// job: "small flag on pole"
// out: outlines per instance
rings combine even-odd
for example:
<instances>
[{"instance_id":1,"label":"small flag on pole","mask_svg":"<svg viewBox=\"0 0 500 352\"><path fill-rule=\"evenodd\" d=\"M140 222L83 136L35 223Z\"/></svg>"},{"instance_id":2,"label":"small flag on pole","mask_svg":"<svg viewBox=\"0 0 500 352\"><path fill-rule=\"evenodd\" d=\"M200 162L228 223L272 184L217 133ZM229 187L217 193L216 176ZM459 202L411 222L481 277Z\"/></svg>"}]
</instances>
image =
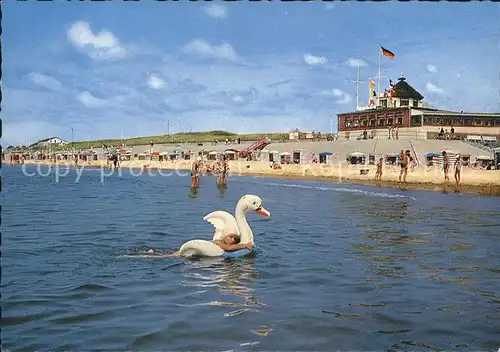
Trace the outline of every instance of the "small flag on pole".
<instances>
[{"instance_id":1,"label":"small flag on pole","mask_svg":"<svg viewBox=\"0 0 500 352\"><path fill-rule=\"evenodd\" d=\"M376 83L372 80L369 81L369 86L372 91L375 87Z\"/></svg>"},{"instance_id":2,"label":"small flag on pole","mask_svg":"<svg viewBox=\"0 0 500 352\"><path fill-rule=\"evenodd\" d=\"M381 51L382 55L386 56L387 57L392 60L394 60L395 56L395 54L389 50L381 46Z\"/></svg>"}]
</instances>

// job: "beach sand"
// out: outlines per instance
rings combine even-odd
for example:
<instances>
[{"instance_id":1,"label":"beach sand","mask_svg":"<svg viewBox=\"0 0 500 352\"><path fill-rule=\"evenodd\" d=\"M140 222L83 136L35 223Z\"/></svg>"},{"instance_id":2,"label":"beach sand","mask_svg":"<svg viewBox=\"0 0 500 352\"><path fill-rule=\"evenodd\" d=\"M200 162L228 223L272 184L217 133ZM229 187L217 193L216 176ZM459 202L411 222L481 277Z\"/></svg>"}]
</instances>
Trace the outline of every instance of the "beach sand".
<instances>
[{"instance_id":1,"label":"beach sand","mask_svg":"<svg viewBox=\"0 0 500 352\"><path fill-rule=\"evenodd\" d=\"M417 166L413 171L408 170L407 183L398 183L400 168L392 166L384 166L383 171L382 181L374 181L376 169L375 165L348 165L344 163L334 164L323 164L281 165L281 169L276 170L271 168L267 162L235 161L229 161L229 176L247 176L281 178L301 180L314 180L356 184L374 186L382 188L398 188L402 190L419 189L446 193L453 192L472 194L500 196L500 170L475 170L464 166L461 176L461 184L456 186L454 178L454 169L450 168L449 175L450 180L445 183L442 168L436 167ZM191 168L191 161L182 160L176 161L164 161L134 160L121 162L121 168L145 169L149 172L155 172L155 170L176 170L181 175L189 176L188 172ZM79 166L92 167L106 167L106 160L80 162ZM56 164L44 161L28 160L24 164L55 165ZM67 165L74 166L73 162L59 161L56 165ZM361 169L368 170L368 174L361 174Z\"/></svg>"}]
</instances>

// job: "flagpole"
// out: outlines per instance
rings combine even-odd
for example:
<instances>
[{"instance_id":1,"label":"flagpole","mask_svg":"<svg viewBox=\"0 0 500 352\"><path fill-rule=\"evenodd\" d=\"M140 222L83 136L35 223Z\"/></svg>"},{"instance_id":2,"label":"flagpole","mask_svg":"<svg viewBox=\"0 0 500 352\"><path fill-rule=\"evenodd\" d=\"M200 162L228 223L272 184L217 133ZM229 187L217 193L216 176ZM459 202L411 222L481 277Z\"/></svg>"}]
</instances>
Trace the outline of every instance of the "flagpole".
<instances>
[{"instance_id":1,"label":"flagpole","mask_svg":"<svg viewBox=\"0 0 500 352\"><path fill-rule=\"evenodd\" d=\"M356 83L356 111L358 111L359 107L359 84L362 83L367 83L364 81L360 81L360 65L357 65L357 70L356 81L353 81L351 80L347 82L352 83Z\"/></svg>"},{"instance_id":2,"label":"flagpole","mask_svg":"<svg viewBox=\"0 0 500 352\"><path fill-rule=\"evenodd\" d=\"M378 72L378 80L377 97L377 107L379 104L380 91L381 77L381 58L382 54L381 53L381 48L379 48L379 55Z\"/></svg>"},{"instance_id":3,"label":"flagpole","mask_svg":"<svg viewBox=\"0 0 500 352\"><path fill-rule=\"evenodd\" d=\"M360 70L360 66L358 63L357 68L357 77L356 94L356 109L358 112L359 106L359 80Z\"/></svg>"}]
</instances>

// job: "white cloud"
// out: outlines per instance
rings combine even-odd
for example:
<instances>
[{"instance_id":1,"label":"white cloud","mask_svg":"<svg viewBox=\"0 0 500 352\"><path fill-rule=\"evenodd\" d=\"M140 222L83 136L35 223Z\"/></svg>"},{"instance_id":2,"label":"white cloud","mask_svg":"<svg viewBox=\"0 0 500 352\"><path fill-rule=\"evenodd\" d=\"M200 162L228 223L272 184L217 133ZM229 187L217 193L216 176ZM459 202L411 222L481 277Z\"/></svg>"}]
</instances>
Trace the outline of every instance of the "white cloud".
<instances>
[{"instance_id":1,"label":"white cloud","mask_svg":"<svg viewBox=\"0 0 500 352\"><path fill-rule=\"evenodd\" d=\"M335 4L333 3L329 3L325 4L325 10L330 11L334 9L335 8Z\"/></svg>"},{"instance_id":2,"label":"white cloud","mask_svg":"<svg viewBox=\"0 0 500 352\"><path fill-rule=\"evenodd\" d=\"M114 34L106 30L102 30L96 34L93 33L88 22L82 21L77 21L72 24L67 33L70 43L80 50L84 52L90 57L95 60L115 60L123 58L127 55L126 49L122 46L120 42Z\"/></svg>"},{"instance_id":3,"label":"white cloud","mask_svg":"<svg viewBox=\"0 0 500 352\"><path fill-rule=\"evenodd\" d=\"M240 103L245 101L243 97L239 95L234 96L232 99L234 102Z\"/></svg>"},{"instance_id":4,"label":"white cloud","mask_svg":"<svg viewBox=\"0 0 500 352\"><path fill-rule=\"evenodd\" d=\"M333 95L338 98L340 98L335 101L337 104L341 104L344 105L349 103L352 101L352 97L350 95L339 89L333 89Z\"/></svg>"},{"instance_id":5,"label":"white cloud","mask_svg":"<svg viewBox=\"0 0 500 352\"><path fill-rule=\"evenodd\" d=\"M160 89L165 88L166 84L164 80L154 75L150 75L152 76L149 76L147 83L149 87L150 87L153 89Z\"/></svg>"},{"instance_id":6,"label":"white cloud","mask_svg":"<svg viewBox=\"0 0 500 352\"><path fill-rule=\"evenodd\" d=\"M425 86L427 91L430 93L440 94L444 94L444 93L443 89L436 85L432 83L428 82L427 82Z\"/></svg>"},{"instance_id":7,"label":"white cloud","mask_svg":"<svg viewBox=\"0 0 500 352\"><path fill-rule=\"evenodd\" d=\"M32 72L28 75L32 82L34 83L52 90L57 91L62 89L62 85L61 82L54 78L50 76L34 72Z\"/></svg>"},{"instance_id":8,"label":"white cloud","mask_svg":"<svg viewBox=\"0 0 500 352\"><path fill-rule=\"evenodd\" d=\"M367 62L361 59L354 58L350 58L346 61L346 65L350 66L351 67L356 67L359 65L360 67L364 67L367 66Z\"/></svg>"},{"instance_id":9,"label":"white cloud","mask_svg":"<svg viewBox=\"0 0 500 352\"><path fill-rule=\"evenodd\" d=\"M335 89L323 91L322 90L321 95L326 96L332 96L336 98L335 103L336 104L344 105L348 104L353 101L351 95L337 88L333 88Z\"/></svg>"},{"instance_id":10,"label":"white cloud","mask_svg":"<svg viewBox=\"0 0 500 352\"><path fill-rule=\"evenodd\" d=\"M84 91L77 96L78 101L85 106L89 108L98 107L105 105L106 101L93 96L90 92L86 91Z\"/></svg>"},{"instance_id":11,"label":"white cloud","mask_svg":"<svg viewBox=\"0 0 500 352\"><path fill-rule=\"evenodd\" d=\"M219 4L212 4L205 7L204 10L207 15L211 17L220 19L224 19L228 16L228 12L227 7Z\"/></svg>"},{"instance_id":12,"label":"white cloud","mask_svg":"<svg viewBox=\"0 0 500 352\"><path fill-rule=\"evenodd\" d=\"M188 54L192 54L207 58L224 59L234 61L238 59L238 55L234 49L231 45L227 43L223 43L219 45L212 45L206 41L201 39L196 39L189 42L184 46L183 51Z\"/></svg>"},{"instance_id":13,"label":"white cloud","mask_svg":"<svg viewBox=\"0 0 500 352\"><path fill-rule=\"evenodd\" d=\"M322 56L315 56L311 54L304 54L304 60L307 64L312 65L325 65L328 61L326 57Z\"/></svg>"},{"instance_id":14,"label":"white cloud","mask_svg":"<svg viewBox=\"0 0 500 352\"><path fill-rule=\"evenodd\" d=\"M427 71L430 73L436 73L438 72L437 68L433 65L429 64L428 66L427 64Z\"/></svg>"}]
</instances>

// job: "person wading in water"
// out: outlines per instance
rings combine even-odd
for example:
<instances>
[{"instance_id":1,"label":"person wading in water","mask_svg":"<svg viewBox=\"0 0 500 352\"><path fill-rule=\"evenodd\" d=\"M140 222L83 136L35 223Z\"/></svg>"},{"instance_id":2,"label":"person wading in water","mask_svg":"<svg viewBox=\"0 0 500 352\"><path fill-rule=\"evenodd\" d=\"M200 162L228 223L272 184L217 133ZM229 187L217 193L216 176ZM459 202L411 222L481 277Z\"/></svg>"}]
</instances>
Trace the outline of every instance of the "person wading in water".
<instances>
[{"instance_id":1,"label":"person wading in water","mask_svg":"<svg viewBox=\"0 0 500 352\"><path fill-rule=\"evenodd\" d=\"M194 163L193 163L191 171L192 183L191 187L194 188L198 188L199 186L199 178L200 170L202 162L202 158L200 157L198 157Z\"/></svg>"},{"instance_id":2,"label":"person wading in water","mask_svg":"<svg viewBox=\"0 0 500 352\"><path fill-rule=\"evenodd\" d=\"M222 155L220 160L218 173L216 182L218 187L224 187L228 184L226 178L228 166L227 162L226 157L225 155Z\"/></svg>"}]
</instances>

